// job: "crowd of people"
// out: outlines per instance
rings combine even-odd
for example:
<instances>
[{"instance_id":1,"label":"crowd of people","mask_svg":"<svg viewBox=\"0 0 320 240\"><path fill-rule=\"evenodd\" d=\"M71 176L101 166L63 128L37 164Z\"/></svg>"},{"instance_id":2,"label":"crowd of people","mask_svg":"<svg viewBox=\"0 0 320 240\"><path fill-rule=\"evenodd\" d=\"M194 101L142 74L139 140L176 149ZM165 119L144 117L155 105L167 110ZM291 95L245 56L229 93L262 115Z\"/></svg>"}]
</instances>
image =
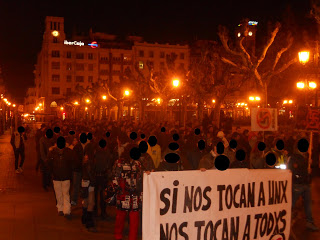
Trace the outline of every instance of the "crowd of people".
<instances>
[{"instance_id":1,"label":"crowd of people","mask_svg":"<svg viewBox=\"0 0 320 240\"><path fill-rule=\"evenodd\" d=\"M138 233L141 228L142 193L143 173L149 174L155 171L169 171L222 169L220 165L232 168L244 168L257 169L287 167L293 172L293 207L299 197L303 197L308 230L319 231L312 218L311 201L310 176L308 170L308 143L301 141L309 138L304 132L296 133L273 132L267 136L260 132L254 132L237 127L233 133L231 128L219 129L206 120L201 123L195 121L184 127L179 127L178 123L146 123L126 121L110 122L103 121L87 122L64 120L42 124L35 135L37 158L36 170L42 170L42 186L46 190L53 185L56 197L58 214L71 220L71 207L78 205L78 199L82 198L82 223L87 227L88 231L97 232L95 219L100 209L100 218L107 219L107 206L112 205L117 207L115 226L115 239L122 239L125 220L129 212L129 240L137 239ZM12 135L11 143L16 157L16 174L22 173L23 158L18 166L19 155L23 156L25 133L20 129ZM225 155L227 160L222 164L216 164L218 155ZM179 156L174 159L172 153Z\"/></svg>"}]
</instances>

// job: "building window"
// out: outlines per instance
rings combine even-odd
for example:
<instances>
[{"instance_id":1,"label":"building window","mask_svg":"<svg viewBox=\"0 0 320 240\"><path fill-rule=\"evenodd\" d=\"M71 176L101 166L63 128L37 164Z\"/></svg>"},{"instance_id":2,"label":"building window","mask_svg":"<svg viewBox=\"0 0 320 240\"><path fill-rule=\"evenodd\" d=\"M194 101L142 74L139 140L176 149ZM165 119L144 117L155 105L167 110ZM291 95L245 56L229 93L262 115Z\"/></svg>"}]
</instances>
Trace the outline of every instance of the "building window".
<instances>
[{"instance_id":1,"label":"building window","mask_svg":"<svg viewBox=\"0 0 320 240\"><path fill-rule=\"evenodd\" d=\"M55 69L60 69L60 62L52 62L52 67L50 68Z\"/></svg>"},{"instance_id":2,"label":"building window","mask_svg":"<svg viewBox=\"0 0 320 240\"><path fill-rule=\"evenodd\" d=\"M72 76L71 75L67 75L66 81L68 82L72 82Z\"/></svg>"},{"instance_id":3,"label":"building window","mask_svg":"<svg viewBox=\"0 0 320 240\"><path fill-rule=\"evenodd\" d=\"M66 88L66 94L69 95L72 93L71 88Z\"/></svg>"},{"instance_id":4,"label":"building window","mask_svg":"<svg viewBox=\"0 0 320 240\"><path fill-rule=\"evenodd\" d=\"M139 57L144 57L144 52L145 51L141 50L139 52Z\"/></svg>"},{"instance_id":5,"label":"building window","mask_svg":"<svg viewBox=\"0 0 320 240\"><path fill-rule=\"evenodd\" d=\"M77 63L76 66L76 70L79 71L83 71L84 69L84 64L81 64Z\"/></svg>"},{"instance_id":6,"label":"building window","mask_svg":"<svg viewBox=\"0 0 320 240\"><path fill-rule=\"evenodd\" d=\"M68 58L72 58L72 56L71 52L66 52L66 57Z\"/></svg>"},{"instance_id":7,"label":"building window","mask_svg":"<svg viewBox=\"0 0 320 240\"><path fill-rule=\"evenodd\" d=\"M143 61L139 61L139 69L143 69L144 65L143 66Z\"/></svg>"},{"instance_id":8,"label":"building window","mask_svg":"<svg viewBox=\"0 0 320 240\"><path fill-rule=\"evenodd\" d=\"M53 50L52 53L52 57L60 57L60 52L55 50Z\"/></svg>"},{"instance_id":9,"label":"building window","mask_svg":"<svg viewBox=\"0 0 320 240\"><path fill-rule=\"evenodd\" d=\"M72 70L72 63L67 63L66 66L66 70Z\"/></svg>"},{"instance_id":10,"label":"building window","mask_svg":"<svg viewBox=\"0 0 320 240\"><path fill-rule=\"evenodd\" d=\"M180 59L184 59L185 57L184 53L180 53Z\"/></svg>"},{"instance_id":11,"label":"building window","mask_svg":"<svg viewBox=\"0 0 320 240\"><path fill-rule=\"evenodd\" d=\"M165 58L165 52L160 52L160 58Z\"/></svg>"},{"instance_id":12,"label":"building window","mask_svg":"<svg viewBox=\"0 0 320 240\"><path fill-rule=\"evenodd\" d=\"M93 76L88 76L88 82L91 83L93 82Z\"/></svg>"},{"instance_id":13,"label":"building window","mask_svg":"<svg viewBox=\"0 0 320 240\"><path fill-rule=\"evenodd\" d=\"M154 52L152 51L149 52L149 57L152 58L154 57Z\"/></svg>"},{"instance_id":14,"label":"building window","mask_svg":"<svg viewBox=\"0 0 320 240\"><path fill-rule=\"evenodd\" d=\"M93 71L93 64L88 64L88 71Z\"/></svg>"},{"instance_id":15,"label":"building window","mask_svg":"<svg viewBox=\"0 0 320 240\"><path fill-rule=\"evenodd\" d=\"M109 71L107 70L100 70L100 75L108 75L109 73Z\"/></svg>"},{"instance_id":16,"label":"building window","mask_svg":"<svg viewBox=\"0 0 320 240\"><path fill-rule=\"evenodd\" d=\"M55 36L53 39L53 43L58 43L58 40Z\"/></svg>"},{"instance_id":17,"label":"building window","mask_svg":"<svg viewBox=\"0 0 320 240\"><path fill-rule=\"evenodd\" d=\"M52 82L60 82L60 75L52 75Z\"/></svg>"},{"instance_id":18,"label":"building window","mask_svg":"<svg viewBox=\"0 0 320 240\"><path fill-rule=\"evenodd\" d=\"M88 53L88 59L93 59L93 53Z\"/></svg>"},{"instance_id":19,"label":"building window","mask_svg":"<svg viewBox=\"0 0 320 240\"><path fill-rule=\"evenodd\" d=\"M84 76L76 76L76 82L84 82Z\"/></svg>"},{"instance_id":20,"label":"building window","mask_svg":"<svg viewBox=\"0 0 320 240\"><path fill-rule=\"evenodd\" d=\"M58 87L52 87L52 94L54 94L59 95L60 93L60 88Z\"/></svg>"},{"instance_id":21,"label":"building window","mask_svg":"<svg viewBox=\"0 0 320 240\"><path fill-rule=\"evenodd\" d=\"M76 59L84 59L84 53L77 53L76 55Z\"/></svg>"},{"instance_id":22,"label":"building window","mask_svg":"<svg viewBox=\"0 0 320 240\"><path fill-rule=\"evenodd\" d=\"M149 65L152 69L154 66L154 62L153 61L149 61Z\"/></svg>"}]
</instances>

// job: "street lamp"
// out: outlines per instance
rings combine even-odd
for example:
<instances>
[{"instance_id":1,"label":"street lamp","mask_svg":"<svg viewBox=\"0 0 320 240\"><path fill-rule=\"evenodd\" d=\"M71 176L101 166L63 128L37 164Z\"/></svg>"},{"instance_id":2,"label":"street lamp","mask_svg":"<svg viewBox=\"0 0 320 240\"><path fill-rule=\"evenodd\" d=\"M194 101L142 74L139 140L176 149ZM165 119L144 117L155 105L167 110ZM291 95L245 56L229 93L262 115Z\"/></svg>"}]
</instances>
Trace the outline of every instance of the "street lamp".
<instances>
[{"instance_id":1,"label":"street lamp","mask_svg":"<svg viewBox=\"0 0 320 240\"><path fill-rule=\"evenodd\" d=\"M302 82L298 82L297 85L298 90L299 89L303 89L305 86L306 85Z\"/></svg>"},{"instance_id":2,"label":"street lamp","mask_svg":"<svg viewBox=\"0 0 320 240\"><path fill-rule=\"evenodd\" d=\"M174 79L172 82L172 83L174 87L178 87L180 83L181 82L177 79Z\"/></svg>"},{"instance_id":3,"label":"street lamp","mask_svg":"<svg viewBox=\"0 0 320 240\"><path fill-rule=\"evenodd\" d=\"M304 65L305 64L309 61L310 52L308 51L302 51L298 53L299 57L299 62Z\"/></svg>"},{"instance_id":4,"label":"street lamp","mask_svg":"<svg viewBox=\"0 0 320 240\"><path fill-rule=\"evenodd\" d=\"M90 103L90 100L88 99L86 99L86 103Z\"/></svg>"},{"instance_id":5,"label":"street lamp","mask_svg":"<svg viewBox=\"0 0 320 240\"><path fill-rule=\"evenodd\" d=\"M63 110L65 108L61 107L60 110Z\"/></svg>"},{"instance_id":6,"label":"street lamp","mask_svg":"<svg viewBox=\"0 0 320 240\"><path fill-rule=\"evenodd\" d=\"M107 98L106 94L105 96L104 94L102 97L103 100L106 100Z\"/></svg>"},{"instance_id":7,"label":"street lamp","mask_svg":"<svg viewBox=\"0 0 320 240\"><path fill-rule=\"evenodd\" d=\"M315 82L309 82L309 88L314 89L318 86L317 85Z\"/></svg>"},{"instance_id":8,"label":"street lamp","mask_svg":"<svg viewBox=\"0 0 320 240\"><path fill-rule=\"evenodd\" d=\"M125 90L124 93L125 96L129 96L130 95L130 91L129 90Z\"/></svg>"},{"instance_id":9,"label":"street lamp","mask_svg":"<svg viewBox=\"0 0 320 240\"><path fill-rule=\"evenodd\" d=\"M78 101L76 101L75 100L74 105L79 105Z\"/></svg>"},{"instance_id":10,"label":"street lamp","mask_svg":"<svg viewBox=\"0 0 320 240\"><path fill-rule=\"evenodd\" d=\"M213 98L212 103L215 103L215 99L214 100Z\"/></svg>"},{"instance_id":11,"label":"street lamp","mask_svg":"<svg viewBox=\"0 0 320 240\"><path fill-rule=\"evenodd\" d=\"M13 104L13 107L16 107L16 104Z\"/></svg>"}]
</instances>

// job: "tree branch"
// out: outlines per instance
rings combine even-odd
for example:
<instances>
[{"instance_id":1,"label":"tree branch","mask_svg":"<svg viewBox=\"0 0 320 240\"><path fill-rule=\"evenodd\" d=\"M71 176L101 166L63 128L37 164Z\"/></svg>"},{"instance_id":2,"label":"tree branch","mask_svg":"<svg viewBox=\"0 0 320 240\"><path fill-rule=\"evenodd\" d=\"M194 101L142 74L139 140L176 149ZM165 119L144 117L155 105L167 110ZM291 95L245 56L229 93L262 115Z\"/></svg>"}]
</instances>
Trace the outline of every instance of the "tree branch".
<instances>
[{"instance_id":1,"label":"tree branch","mask_svg":"<svg viewBox=\"0 0 320 240\"><path fill-rule=\"evenodd\" d=\"M283 53L287 51L292 45L293 41L293 37L291 36L289 36L288 39L288 44L287 46L283 48L278 52L273 65L272 67L272 71L274 71Z\"/></svg>"},{"instance_id":2,"label":"tree branch","mask_svg":"<svg viewBox=\"0 0 320 240\"><path fill-rule=\"evenodd\" d=\"M262 53L259 59L258 60L256 65L255 68L258 68L261 63L265 58L267 52L274 41L274 40L276 36L279 31L281 24L278 22L277 21L275 29L271 32L271 35L268 41L263 49Z\"/></svg>"}]
</instances>

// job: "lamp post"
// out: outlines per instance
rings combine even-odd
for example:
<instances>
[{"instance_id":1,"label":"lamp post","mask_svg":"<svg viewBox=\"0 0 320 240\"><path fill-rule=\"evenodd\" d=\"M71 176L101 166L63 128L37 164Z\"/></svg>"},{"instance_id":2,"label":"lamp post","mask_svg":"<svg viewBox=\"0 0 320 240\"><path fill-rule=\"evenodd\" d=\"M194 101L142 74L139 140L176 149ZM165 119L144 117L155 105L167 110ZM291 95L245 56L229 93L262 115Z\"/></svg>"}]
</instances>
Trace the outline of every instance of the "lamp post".
<instances>
[{"instance_id":1,"label":"lamp post","mask_svg":"<svg viewBox=\"0 0 320 240\"><path fill-rule=\"evenodd\" d=\"M182 105L183 97L179 95L179 100L178 98L179 104L179 124L181 128L181 124L182 120L185 120L184 119L184 113L183 115L183 119L182 118ZM172 81L172 83L173 87L177 89L180 85L180 80L176 78L175 77Z\"/></svg>"}]
</instances>

